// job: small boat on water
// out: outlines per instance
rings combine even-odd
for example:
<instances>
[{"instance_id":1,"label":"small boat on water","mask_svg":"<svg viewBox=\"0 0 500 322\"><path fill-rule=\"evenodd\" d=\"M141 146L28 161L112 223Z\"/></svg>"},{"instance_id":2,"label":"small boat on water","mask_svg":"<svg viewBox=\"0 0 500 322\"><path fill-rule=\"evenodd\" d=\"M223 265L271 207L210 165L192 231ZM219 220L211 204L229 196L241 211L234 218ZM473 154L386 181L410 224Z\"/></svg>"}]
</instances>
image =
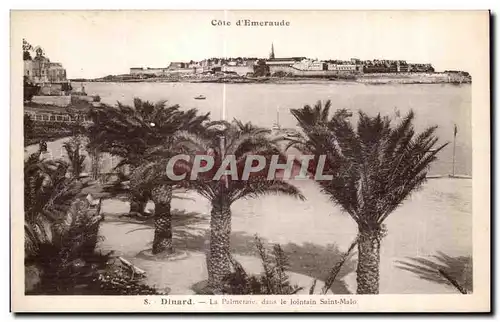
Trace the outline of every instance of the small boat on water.
<instances>
[{"instance_id":1,"label":"small boat on water","mask_svg":"<svg viewBox=\"0 0 500 322\"><path fill-rule=\"evenodd\" d=\"M203 95L199 95L193 98L197 100L203 100L207 98Z\"/></svg>"}]
</instances>

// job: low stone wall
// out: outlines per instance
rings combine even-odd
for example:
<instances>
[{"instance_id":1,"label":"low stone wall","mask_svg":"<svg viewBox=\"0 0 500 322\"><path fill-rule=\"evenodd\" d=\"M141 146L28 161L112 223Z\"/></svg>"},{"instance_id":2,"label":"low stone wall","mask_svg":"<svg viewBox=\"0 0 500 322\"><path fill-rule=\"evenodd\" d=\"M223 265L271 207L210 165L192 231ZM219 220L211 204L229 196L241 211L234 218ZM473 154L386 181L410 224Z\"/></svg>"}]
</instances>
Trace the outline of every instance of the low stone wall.
<instances>
[{"instance_id":1,"label":"low stone wall","mask_svg":"<svg viewBox=\"0 0 500 322\"><path fill-rule=\"evenodd\" d=\"M223 72L236 72L238 75L243 76L247 75L249 73L253 73L253 67L245 66L223 66L222 69Z\"/></svg>"},{"instance_id":2,"label":"low stone wall","mask_svg":"<svg viewBox=\"0 0 500 322\"><path fill-rule=\"evenodd\" d=\"M378 84L389 84L393 83L400 84L430 84L453 83L470 83L472 79L460 75L456 75L451 73L380 73L376 74L364 74L359 77L358 81L363 83Z\"/></svg>"},{"instance_id":3,"label":"low stone wall","mask_svg":"<svg viewBox=\"0 0 500 322\"><path fill-rule=\"evenodd\" d=\"M288 74L298 77L332 77L344 75L357 75L358 73L350 71L325 70L301 70L291 66L269 66L270 74L272 75L278 72L282 72Z\"/></svg>"},{"instance_id":4,"label":"low stone wall","mask_svg":"<svg viewBox=\"0 0 500 322\"><path fill-rule=\"evenodd\" d=\"M71 96L71 100L76 103L77 102L79 101L92 102L94 101L94 96L88 96L79 95L75 96Z\"/></svg>"},{"instance_id":5,"label":"low stone wall","mask_svg":"<svg viewBox=\"0 0 500 322\"><path fill-rule=\"evenodd\" d=\"M62 84L45 84L41 86L39 94L49 96L63 95Z\"/></svg>"},{"instance_id":6,"label":"low stone wall","mask_svg":"<svg viewBox=\"0 0 500 322\"><path fill-rule=\"evenodd\" d=\"M38 104L51 105L63 107L67 107L71 102L71 96L33 96L31 101L34 103Z\"/></svg>"}]
</instances>

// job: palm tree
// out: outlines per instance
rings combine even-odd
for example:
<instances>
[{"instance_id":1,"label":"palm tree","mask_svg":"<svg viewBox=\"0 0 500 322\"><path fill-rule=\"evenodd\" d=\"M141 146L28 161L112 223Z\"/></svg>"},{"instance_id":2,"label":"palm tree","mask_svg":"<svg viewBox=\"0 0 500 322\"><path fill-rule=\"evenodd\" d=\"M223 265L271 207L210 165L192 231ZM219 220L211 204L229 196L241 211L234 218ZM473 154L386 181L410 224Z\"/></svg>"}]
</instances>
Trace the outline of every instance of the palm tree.
<instances>
[{"instance_id":1,"label":"palm tree","mask_svg":"<svg viewBox=\"0 0 500 322\"><path fill-rule=\"evenodd\" d=\"M142 284L131 276L125 275L120 267L110 263L110 253L102 254L96 251L96 246L99 239L98 230L103 217L100 213L100 208L91 208L89 202L82 198L81 192L86 184L66 175L69 166L65 161L40 160L40 150L26 158L24 167L25 187L25 267L28 271L37 272L35 279L26 276L25 293L32 295L62 295L66 294L97 295L107 294L116 295L162 294L153 288Z\"/></svg>"},{"instance_id":2,"label":"palm tree","mask_svg":"<svg viewBox=\"0 0 500 322\"><path fill-rule=\"evenodd\" d=\"M41 279L37 289L43 294L67 294L72 292L79 274L74 274L83 266L88 266L84 273L96 273L94 260L101 256L95 254L95 248L98 241L99 222L103 219L102 215L89 211L89 203L85 201L74 199L71 206L63 217L56 221L46 222L41 217L35 222L25 222L25 265L33 266L40 270ZM101 257L103 265L110 258ZM81 265L87 262L93 265Z\"/></svg>"},{"instance_id":3,"label":"palm tree","mask_svg":"<svg viewBox=\"0 0 500 322\"><path fill-rule=\"evenodd\" d=\"M118 103L117 108L105 105L91 109L91 116L93 124L89 129L90 147L98 148L100 152L108 152L113 155L123 158L118 166L128 165L132 170L142 162L142 157L148 148L160 145L178 131L186 131L195 132L199 130L202 123L208 120L209 114L198 115L196 108L181 112L179 104L167 107L165 101L161 101L155 104L135 98L133 108ZM145 205L149 197L148 192L140 191L133 191L131 198L131 212L137 212L143 215Z\"/></svg>"},{"instance_id":4,"label":"palm tree","mask_svg":"<svg viewBox=\"0 0 500 322\"><path fill-rule=\"evenodd\" d=\"M270 180L266 179L269 164L261 171L250 175L247 181L241 179L245 163L249 155L261 155L268 159L273 155L284 157L276 142L269 137L270 130L256 127L249 123L245 124L235 120L231 123L224 121L213 122L207 125L203 135L194 135L187 133L180 133L176 140L176 146L185 152L189 151L199 154L212 156L214 160L214 167L209 171L203 173L195 180L184 180L177 182L179 186L195 190L209 201L212 207L210 219L210 249L207 255L208 285L210 292L217 294L221 293L224 279L231 272L230 247L231 221L232 216L231 206L235 201L245 198L254 198L268 194L281 194L290 196L304 200L303 196L297 188L285 182L276 179ZM220 178L214 177L226 156L234 156L237 174L221 175ZM188 163L178 165L180 170L185 167L187 173L195 165L191 159ZM166 154L173 152L167 149ZM160 155L164 152L156 151ZM161 166L162 172L166 168ZM163 162L168 159L164 157Z\"/></svg>"},{"instance_id":5,"label":"palm tree","mask_svg":"<svg viewBox=\"0 0 500 322\"><path fill-rule=\"evenodd\" d=\"M146 203L150 198L155 204L155 236L153 246L153 253L172 252L171 211L172 190L168 182L153 180L142 171L148 170L147 150L160 146L166 149L173 149L172 138L178 131L185 131L191 133L199 133L202 123L208 120L209 114L198 115L196 108L181 112L179 105L167 107L164 100L155 104L135 98L134 103L134 108L123 105L119 103L117 107L104 106L93 109L91 115L94 122L89 131L90 146L94 147L98 146L101 152L108 152L123 159L117 167L127 165L131 168L130 183L131 204L130 213L136 212L143 215Z\"/></svg>"},{"instance_id":6,"label":"palm tree","mask_svg":"<svg viewBox=\"0 0 500 322\"><path fill-rule=\"evenodd\" d=\"M25 217L26 221L35 221L37 217L42 216L52 220L56 220L65 214L70 207L71 203L86 185L86 183L79 182L72 178L67 178L66 175L69 165L65 162L61 160L40 160L40 150L29 156L24 165L24 195Z\"/></svg>"},{"instance_id":7,"label":"palm tree","mask_svg":"<svg viewBox=\"0 0 500 322\"><path fill-rule=\"evenodd\" d=\"M145 194L146 191L155 205L155 216L154 214L155 229L152 250L153 255L161 253L170 254L174 252L172 240L172 228L171 203L173 196L173 187L174 183L166 177L165 168L160 166L161 162L154 162L146 151L144 163L133 170L130 178L131 190Z\"/></svg>"},{"instance_id":8,"label":"palm tree","mask_svg":"<svg viewBox=\"0 0 500 322\"><path fill-rule=\"evenodd\" d=\"M63 146L66 151L69 160L71 165L70 170L73 177L79 180L80 175L84 169L85 155L82 155L81 152L83 145L78 137L73 137L70 141L64 142Z\"/></svg>"},{"instance_id":9,"label":"palm tree","mask_svg":"<svg viewBox=\"0 0 500 322\"><path fill-rule=\"evenodd\" d=\"M76 197L79 195L86 184L78 181L74 177L70 178L65 177L69 166L66 162L59 160L40 160L40 155L41 151L32 154L25 160L24 169L24 194L25 216L25 241L26 255L29 256L35 252L37 247L41 240L49 240L51 234L55 233L59 223L63 221Z\"/></svg>"},{"instance_id":10,"label":"palm tree","mask_svg":"<svg viewBox=\"0 0 500 322\"><path fill-rule=\"evenodd\" d=\"M413 126L414 114L411 110L398 125L392 126L390 118L378 115L373 118L360 111L357 127L353 127L345 111L341 111L330 117L329 112L332 103L328 100L324 106L319 101L314 107L306 106L301 109L292 109L291 112L298 121L302 132L290 139L289 147L293 146L303 153L315 155L315 165L323 155L325 162L323 174L332 176L326 180L316 181L334 203L338 205L353 218L358 227L357 243L358 247L357 294L379 294L379 285L380 244L385 232L384 221L397 207L425 182L428 168L438 154L447 144L436 146L438 140L434 133L437 127L430 127L420 133L415 133ZM311 171L315 169L313 164Z\"/></svg>"}]
</instances>

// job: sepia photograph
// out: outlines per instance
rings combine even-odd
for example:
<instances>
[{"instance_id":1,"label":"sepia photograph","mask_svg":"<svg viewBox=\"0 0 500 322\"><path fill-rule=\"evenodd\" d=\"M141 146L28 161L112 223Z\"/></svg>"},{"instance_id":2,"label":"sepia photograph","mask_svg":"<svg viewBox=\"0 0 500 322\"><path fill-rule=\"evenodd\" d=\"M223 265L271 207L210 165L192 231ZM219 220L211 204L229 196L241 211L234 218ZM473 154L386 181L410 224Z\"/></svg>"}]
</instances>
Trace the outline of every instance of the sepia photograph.
<instances>
[{"instance_id":1,"label":"sepia photograph","mask_svg":"<svg viewBox=\"0 0 500 322\"><path fill-rule=\"evenodd\" d=\"M489 110L489 11L254 11L232 10L204 11L115 11L11 11L11 165L12 295L14 311L67 311L222 312L226 311L271 312L395 312L486 312L490 310Z\"/></svg>"}]
</instances>

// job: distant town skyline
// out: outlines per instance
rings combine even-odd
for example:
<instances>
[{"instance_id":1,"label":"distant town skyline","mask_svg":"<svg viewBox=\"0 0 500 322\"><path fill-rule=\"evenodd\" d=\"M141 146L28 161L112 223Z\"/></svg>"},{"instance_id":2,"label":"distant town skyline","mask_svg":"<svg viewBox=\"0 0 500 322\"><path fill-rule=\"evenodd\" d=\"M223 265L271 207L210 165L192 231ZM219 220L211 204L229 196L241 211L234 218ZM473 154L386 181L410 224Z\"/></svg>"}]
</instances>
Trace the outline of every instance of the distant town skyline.
<instances>
[{"instance_id":1,"label":"distant town skyline","mask_svg":"<svg viewBox=\"0 0 500 322\"><path fill-rule=\"evenodd\" d=\"M268 58L272 43L276 58L302 56L321 60L358 58L362 60L384 59L393 60L405 60L410 63L430 63L439 71L452 69L469 71L475 62L468 60L466 48L472 44L464 43L463 39L474 39L474 28L469 28L482 13L461 12L347 11L102 11L24 11L11 13L13 36L24 38L33 45L41 46L51 61L60 62L66 68L68 78L93 78L127 73L131 67L165 67L174 61L197 61L214 57L251 57ZM256 27L239 27L234 24L241 19L249 19L253 21L288 21L290 26ZM212 20L231 22L231 26L213 26Z\"/></svg>"}]
</instances>

